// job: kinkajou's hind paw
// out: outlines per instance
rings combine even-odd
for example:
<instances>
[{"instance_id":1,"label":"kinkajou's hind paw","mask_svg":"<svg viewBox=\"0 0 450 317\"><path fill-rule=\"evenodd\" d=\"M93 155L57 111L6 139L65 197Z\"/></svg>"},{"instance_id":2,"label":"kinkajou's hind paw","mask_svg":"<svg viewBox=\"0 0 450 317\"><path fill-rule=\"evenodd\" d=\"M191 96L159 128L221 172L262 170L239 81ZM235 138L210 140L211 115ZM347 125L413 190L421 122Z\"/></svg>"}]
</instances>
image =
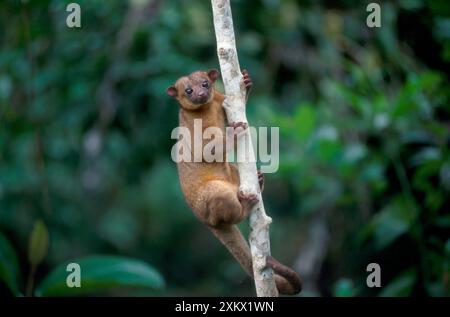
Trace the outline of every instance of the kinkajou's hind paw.
<instances>
[{"instance_id":1,"label":"kinkajou's hind paw","mask_svg":"<svg viewBox=\"0 0 450 317\"><path fill-rule=\"evenodd\" d=\"M242 131L247 129L248 127L248 123L244 122L233 122L230 126L234 129L235 133L235 134L239 134Z\"/></svg>"},{"instance_id":2,"label":"kinkajou's hind paw","mask_svg":"<svg viewBox=\"0 0 450 317\"><path fill-rule=\"evenodd\" d=\"M251 205L256 204L254 203L258 202L258 195L254 194L247 194L239 190L238 193L238 198L241 203L247 203Z\"/></svg>"}]
</instances>

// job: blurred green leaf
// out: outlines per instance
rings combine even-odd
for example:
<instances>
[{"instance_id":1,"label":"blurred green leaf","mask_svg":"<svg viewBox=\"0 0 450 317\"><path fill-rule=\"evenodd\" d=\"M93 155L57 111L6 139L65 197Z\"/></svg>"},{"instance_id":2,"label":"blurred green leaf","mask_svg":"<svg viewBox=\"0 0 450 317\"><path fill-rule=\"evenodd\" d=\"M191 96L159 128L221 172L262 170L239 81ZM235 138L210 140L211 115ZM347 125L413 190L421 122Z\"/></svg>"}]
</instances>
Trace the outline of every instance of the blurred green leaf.
<instances>
[{"instance_id":1,"label":"blurred green leaf","mask_svg":"<svg viewBox=\"0 0 450 317\"><path fill-rule=\"evenodd\" d=\"M40 264L45 257L48 251L49 237L47 229L43 221L39 220L35 222L34 227L31 233L29 242L28 257L29 261L31 265L36 266Z\"/></svg>"},{"instance_id":2,"label":"blurred green leaf","mask_svg":"<svg viewBox=\"0 0 450 317\"><path fill-rule=\"evenodd\" d=\"M373 236L377 250L381 250L387 247L399 237L407 232L417 216L417 211L413 203L408 200L399 197L385 207L378 213L373 218L368 228L369 232L366 233L373 233Z\"/></svg>"},{"instance_id":3,"label":"blurred green leaf","mask_svg":"<svg viewBox=\"0 0 450 317\"><path fill-rule=\"evenodd\" d=\"M350 144L345 148L344 153L344 155L343 159L349 164L355 164L359 161L363 159L367 154L367 150L365 146L363 144L357 143L352 143L354 144Z\"/></svg>"},{"instance_id":4,"label":"blurred green leaf","mask_svg":"<svg viewBox=\"0 0 450 317\"><path fill-rule=\"evenodd\" d=\"M87 258L76 259L59 266L46 276L35 292L37 296L55 296L84 295L104 292L117 287L139 287L153 289L162 289L165 285L164 280L160 273L151 266L144 262L139 260L124 257L106 256L92 256ZM66 278L70 273L65 270L68 263L76 263L80 265L81 271L81 287L77 287L69 288L66 284Z\"/></svg>"},{"instance_id":5,"label":"blurred green leaf","mask_svg":"<svg viewBox=\"0 0 450 317\"><path fill-rule=\"evenodd\" d=\"M400 6L408 10L416 10L421 8L422 6L423 8L424 2L421 0L400 0L399 2Z\"/></svg>"},{"instance_id":6,"label":"blurred green leaf","mask_svg":"<svg viewBox=\"0 0 450 317\"><path fill-rule=\"evenodd\" d=\"M306 104L301 104L298 108L294 116L294 128L296 129L301 140L306 140L312 133L315 127L316 123L316 113L315 109L311 106Z\"/></svg>"},{"instance_id":7,"label":"blurred green leaf","mask_svg":"<svg viewBox=\"0 0 450 317\"><path fill-rule=\"evenodd\" d=\"M355 290L354 285L352 280L345 278L341 278L336 282L334 290L334 296L339 297L350 297L355 296L356 291Z\"/></svg>"},{"instance_id":8,"label":"blurred green leaf","mask_svg":"<svg viewBox=\"0 0 450 317\"><path fill-rule=\"evenodd\" d=\"M5 236L0 232L0 278L8 287L14 295L18 296L20 295L19 286L19 267L17 257L13 247Z\"/></svg>"},{"instance_id":9,"label":"blurred green leaf","mask_svg":"<svg viewBox=\"0 0 450 317\"><path fill-rule=\"evenodd\" d=\"M440 227L445 228L450 228L450 215L443 215L441 216L436 218L435 220L435 224Z\"/></svg>"},{"instance_id":10,"label":"blurred green leaf","mask_svg":"<svg viewBox=\"0 0 450 317\"><path fill-rule=\"evenodd\" d=\"M414 283L415 283L417 278L417 274L416 270L412 268L402 273L397 277L392 280L387 286L383 287L381 291L377 296L384 297L405 297L410 296L413 290Z\"/></svg>"},{"instance_id":11,"label":"blurred green leaf","mask_svg":"<svg viewBox=\"0 0 450 317\"><path fill-rule=\"evenodd\" d=\"M318 144L318 152L317 154L321 161L325 163L334 164L338 163L337 159L339 158L342 151L342 148L340 143L336 141L330 140L321 140Z\"/></svg>"}]
</instances>

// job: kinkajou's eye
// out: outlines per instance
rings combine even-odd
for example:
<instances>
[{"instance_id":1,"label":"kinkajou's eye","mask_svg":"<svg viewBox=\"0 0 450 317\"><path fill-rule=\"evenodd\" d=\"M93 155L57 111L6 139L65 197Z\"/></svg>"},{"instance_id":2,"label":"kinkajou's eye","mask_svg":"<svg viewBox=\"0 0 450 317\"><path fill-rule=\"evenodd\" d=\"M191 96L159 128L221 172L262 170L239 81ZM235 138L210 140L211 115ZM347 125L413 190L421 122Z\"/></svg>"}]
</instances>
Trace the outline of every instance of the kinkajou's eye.
<instances>
[{"instance_id":1,"label":"kinkajou's eye","mask_svg":"<svg viewBox=\"0 0 450 317\"><path fill-rule=\"evenodd\" d=\"M207 88L209 85L208 81L206 80L202 83L202 87Z\"/></svg>"},{"instance_id":2,"label":"kinkajou's eye","mask_svg":"<svg viewBox=\"0 0 450 317\"><path fill-rule=\"evenodd\" d=\"M186 94L190 95L191 93L192 95L193 90L190 88L186 88L188 89L185 89Z\"/></svg>"}]
</instances>

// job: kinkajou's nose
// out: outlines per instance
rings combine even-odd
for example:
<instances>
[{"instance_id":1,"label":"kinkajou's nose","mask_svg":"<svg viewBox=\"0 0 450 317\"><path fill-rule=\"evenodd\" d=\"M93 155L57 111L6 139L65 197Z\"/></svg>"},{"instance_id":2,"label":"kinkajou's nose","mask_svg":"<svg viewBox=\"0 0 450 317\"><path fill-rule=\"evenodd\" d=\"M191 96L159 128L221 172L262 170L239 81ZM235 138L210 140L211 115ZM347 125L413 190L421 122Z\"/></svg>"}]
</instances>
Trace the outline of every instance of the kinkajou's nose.
<instances>
[{"instance_id":1,"label":"kinkajou's nose","mask_svg":"<svg viewBox=\"0 0 450 317\"><path fill-rule=\"evenodd\" d=\"M202 91L201 90L198 94L199 97L203 97L206 96L206 92Z\"/></svg>"}]
</instances>

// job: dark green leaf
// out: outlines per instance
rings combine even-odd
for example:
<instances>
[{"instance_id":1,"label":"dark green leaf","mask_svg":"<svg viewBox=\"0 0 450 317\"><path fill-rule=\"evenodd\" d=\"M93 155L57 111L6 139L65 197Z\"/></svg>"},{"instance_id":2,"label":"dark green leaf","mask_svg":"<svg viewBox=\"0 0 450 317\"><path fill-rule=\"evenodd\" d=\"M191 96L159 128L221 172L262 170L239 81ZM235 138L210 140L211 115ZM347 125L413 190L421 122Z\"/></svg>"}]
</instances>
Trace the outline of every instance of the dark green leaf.
<instances>
[{"instance_id":1,"label":"dark green leaf","mask_svg":"<svg viewBox=\"0 0 450 317\"><path fill-rule=\"evenodd\" d=\"M104 292L117 287L140 287L152 289L160 289L164 287L164 281L162 276L154 268L142 261L130 258L110 256L93 256L79 259L65 263L52 271L42 282L36 290L36 296L56 296L79 295L98 293ZM81 287L77 287L69 288L66 283L66 279L71 272L66 272L67 264L76 263L80 265L81 273Z\"/></svg>"},{"instance_id":2,"label":"dark green leaf","mask_svg":"<svg viewBox=\"0 0 450 317\"><path fill-rule=\"evenodd\" d=\"M18 279L19 279L19 269L17 257L13 247L4 235L0 233L0 278L8 287L15 296L20 295Z\"/></svg>"},{"instance_id":3,"label":"dark green leaf","mask_svg":"<svg viewBox=\"0 0 450 317\"><path fill-rule=\"evenodd\" d=\"M374 233L375 245L378 250L384 249L397 239L399 237L407 232L417 216L417 211L414 205L409 201L402 198L397 198L376 215L374 217L370 225L371 231Z\"/></svg>"},{"instance_id":4,"label":"dark green leaf","mask_svg":"<svg viewBox=\"0 0 450 317\"><path fill-rule=\"evenodd\" d=\"M402 273L381 290L378 296L385 297L403 297L410 296L412 292L414 284L417 278L417 274L415 269L410 269Z\"/></svg>"}]
</instances>

